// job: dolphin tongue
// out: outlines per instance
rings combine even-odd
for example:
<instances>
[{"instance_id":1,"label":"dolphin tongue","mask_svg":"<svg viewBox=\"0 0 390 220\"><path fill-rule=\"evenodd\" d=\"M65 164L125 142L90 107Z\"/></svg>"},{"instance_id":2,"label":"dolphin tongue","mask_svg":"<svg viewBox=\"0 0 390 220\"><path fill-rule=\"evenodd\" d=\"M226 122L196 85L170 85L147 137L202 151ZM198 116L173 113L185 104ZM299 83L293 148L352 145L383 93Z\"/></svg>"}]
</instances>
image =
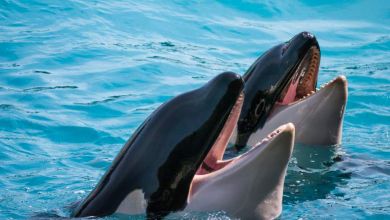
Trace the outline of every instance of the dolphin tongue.
<instances>
[{"instance_id":1,"label":"dolphin tongue","mask_svg":"<svg viewBox=\"0 0 390 220\"><path fill-rule=\"evenodd\" d=\"M298 81L295 81L295 83L292 82L289 87L286 94L280 102L280 103L284 105L287 104L291 103L291 102L295 101L297 88L298 86Z\"/></svg>"},{"instance_id":2,"label":"dolphin tongue","mask_svg":"<svg viewBox=\"0 0 390 220\"><path fill-rule=\"evenodd\" d=\"M233 133L235 127L239 118L244 99L244 94L242 91L234 106L220 134L208 153L202 164L198 169L196 174L200 175L208 173L213 171L219 169L228 163L221 163L224 154L228 143Z\"/></svg>"}]
</instances>

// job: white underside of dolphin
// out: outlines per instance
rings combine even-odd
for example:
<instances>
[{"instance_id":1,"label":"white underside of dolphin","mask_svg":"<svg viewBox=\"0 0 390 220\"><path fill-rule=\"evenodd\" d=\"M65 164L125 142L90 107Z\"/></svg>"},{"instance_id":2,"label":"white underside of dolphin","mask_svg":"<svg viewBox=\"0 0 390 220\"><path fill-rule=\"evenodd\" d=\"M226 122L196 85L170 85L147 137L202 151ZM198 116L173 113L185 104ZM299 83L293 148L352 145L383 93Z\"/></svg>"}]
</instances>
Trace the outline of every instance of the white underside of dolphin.
<instances>
[{"instance_id":1,"label":"white underside of dolphin","mask_svg":"<svg viewBox=\"0 0 390 220\"><path fill-rule=\"evenodd\" d=\"M271 219L280 215L282 208L283 187L288 163L292 153L294 144L294 125L290 123L286 125L281 126L264 140L245 153L236 158L224 167L212 173L201 175L196 175L193 181L188 203L185 211L226 211L229 216L245 219Z\"/></svg>"},{"instance_id":2,"label":"white underside of dolphin","mask_svg":"<svg viewBox=\"0 0 390 220\"><path fill-rule=\"evenodd\" d=\"M287 105L279 105L275 106L273 111L262 128L252 133L247 143L250 146L254 146L258 140L264 138L272 131L281 125L288 123L293 123L295 126L295 142L300 144L315 145L331 145L340 144L342 136L342 129L343 117L348 94L347 87L347 81L345 76L339 76L327 84L326 84L314 93L302 99ZM236 138L236 130L229 142L234 143Z\"/></svg>"}]
</instances>

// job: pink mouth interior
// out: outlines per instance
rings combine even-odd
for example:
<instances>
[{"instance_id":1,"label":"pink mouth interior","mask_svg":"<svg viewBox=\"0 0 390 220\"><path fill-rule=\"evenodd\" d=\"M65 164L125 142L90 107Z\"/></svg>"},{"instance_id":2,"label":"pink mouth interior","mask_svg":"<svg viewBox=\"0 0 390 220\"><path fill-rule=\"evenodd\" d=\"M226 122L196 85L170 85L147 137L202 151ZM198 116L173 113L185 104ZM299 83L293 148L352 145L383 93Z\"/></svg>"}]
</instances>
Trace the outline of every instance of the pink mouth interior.
<instances>
[{"instance_id":1,"label":"pink mouth interior","mask_svg":"<svg viewBox=\"0 0 390 220\"><path fill-rule=\"evenodd\" d=\"M309 50L303 59L299 64L288 86L284 91L281 96L277 104L282 105L286 105L296 101L308 95L312 92L316 92L316 86L317 80L320 61L320 53L317 47L312 46Z\"/></svg>"},{"instance_id":2,"label":"pink mouth interior","mask_svg":"<svg viewBox=\"0 0 390 220\"><path fill-rule=\"evenodd\" d=\"M234 158L229 160L223 160L223 156L227 147L230 138L233 132L238 120L240 115L244 97L243 92L236 102L222 130L220 134L209 152L201 165L198 169L194 179L196 179L200 176L214 172L221 169L227 165L237 160L240 156ZM276 130L271 132L268 136L255 145L254 148L259 146L268 142L273 138L280 133L280 130Z\"/></svg>"},{"instance_id":3,"label":"pink mouth interior","mask_svg":"<svg viewBox=\"0 0 390 220\"><path fill-rule=\"evenodd\" d=\"M296 92L298 85L298 81L294 82L296 83L291 82L289 86L286 94L282 99L282 100L278 102L279 104L286 105L295 101L296 99Z\"/></svg>"},{"instance_id":4,"label":"pink mouth interior","mask_svg":"<svg viewBox=\"0 0 390 220\"><path fill-rule=\"evenodd\" d=\"M224 153L226 149L229 140L233 132L239 118L242 106L244 99L244 95L245 94L241 93L234 106L220 134L211 149L198 170L196 174L199 175L206 174L222 168L231 162L222 161Z\"/></svg>"}]
</instances>

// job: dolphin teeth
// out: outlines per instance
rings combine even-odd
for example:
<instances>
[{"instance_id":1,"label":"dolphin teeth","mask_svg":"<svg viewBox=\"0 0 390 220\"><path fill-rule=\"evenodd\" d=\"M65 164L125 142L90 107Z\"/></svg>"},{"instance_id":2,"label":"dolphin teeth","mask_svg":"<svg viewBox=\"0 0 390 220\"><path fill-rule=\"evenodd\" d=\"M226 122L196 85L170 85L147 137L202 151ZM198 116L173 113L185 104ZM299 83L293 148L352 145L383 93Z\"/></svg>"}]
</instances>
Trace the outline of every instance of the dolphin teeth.
<instances>
[{"instance_id":1,"label":"dolphin teeth","mask_svg":"<svg viewBox=\"0 0 390 220\"><path fill-rule=\"evenodd\" d=\"M331 80L330 81L323 84L318 88L320 89L317 89L317 91L323 89L323 88L328 86L335 82L337 79L338 78L335 78ZM312 91L311 94L315 93L316 92Z\"/></svg>"},{"instance_id":2,"label":"dolphin teeth","mask_svg":"<svg viewBox=\"0 0 390 220\"><path fill-rule=\"evenodd\" d=\"M281 132L281 130L279 129L276 130L270 133L264 138L260 141L255 144L254 146L259 146L257 145L265 144L267 143Z\"/></svg>"}]
</instances>

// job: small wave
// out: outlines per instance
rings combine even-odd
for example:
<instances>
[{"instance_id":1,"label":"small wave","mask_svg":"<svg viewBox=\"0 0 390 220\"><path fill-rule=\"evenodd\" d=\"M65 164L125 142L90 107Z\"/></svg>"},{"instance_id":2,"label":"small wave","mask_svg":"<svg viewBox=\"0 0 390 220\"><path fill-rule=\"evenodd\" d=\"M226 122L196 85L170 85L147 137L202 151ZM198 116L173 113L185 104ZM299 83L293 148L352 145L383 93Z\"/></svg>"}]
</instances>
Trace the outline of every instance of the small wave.
<instances>
[{"instance_id":1,"label":"small wave","mask_svg":"<svg viewBox=\"0 0 390 220\"><path fill-rule=\"evenodd\" d=\"M373 63L369 64L355 65L345 67L345 69L350 70L354 70L375 71L383 71L388 70L389 65L390 67L390 62L385 62L381 63Z\"/></svg>"},{"instance_id":2,"label":"small wave","mask_svg":"<svg viewBox=\"0 0 390 220\"><path fill-rule=\"evenodd\" d=\"M8 110L15 109L15 107L13 105L9 104L0 104L0 109L3 110Z\"/></svg>"},{"instance_id":3,"label":"small wave","mask_svg":"<svg viewBox=\"0 0 390 220\"><path fill-rule=\"evenodd\" d=\"M174 47L175 46L172 42L168 41L164 42L161 42L160 45L163 46L170 47Z\"/></svg>"},{"instance_id":4,"label":"small wave","mask_svg":"<svg viewBox=\"0 0 390 220\"><path fill-rule=\"evenodd\" d=\"M51 72L47 71L39 70L35 70L34 73L47 74L47 75L52 74Z\"/></svg>"},{"instance_id":5,"label":"small wave","mask_svg":"<svg viewBox=\"0 0 390 220\"><path fill-rule=\"evenodd\" d=\"M23 92L38 92L47 90L62 89L76 89L79 87L75 86L56 86L52 87L36 87L24 89Z\"/></svg>"},{"instance_id":6,"label":"small wave","mask_svg":"<svg viewBox=\"0 0 390 220\"><path fill-rule=\"evenodd\" d=\"M139 112L153 111L154 110L158 107L154 106L150 106L148 107L141 107L134 109L134 111Z\"/></svg>"},{"instance_id":7,"label":"small wave","mask_svg":"<svg viewBox=\"0 0 390 220\"><path fill-rule=\"evenodd\" d=\"M112 102L122 98L129 97L133 97L137 95L131 94L126 94L124 95L116 95L110 96L102 100L97 100L85 103L75 103L73 104L80 105L94 105L104 103Z\"/></svg>"}]
</instances>

